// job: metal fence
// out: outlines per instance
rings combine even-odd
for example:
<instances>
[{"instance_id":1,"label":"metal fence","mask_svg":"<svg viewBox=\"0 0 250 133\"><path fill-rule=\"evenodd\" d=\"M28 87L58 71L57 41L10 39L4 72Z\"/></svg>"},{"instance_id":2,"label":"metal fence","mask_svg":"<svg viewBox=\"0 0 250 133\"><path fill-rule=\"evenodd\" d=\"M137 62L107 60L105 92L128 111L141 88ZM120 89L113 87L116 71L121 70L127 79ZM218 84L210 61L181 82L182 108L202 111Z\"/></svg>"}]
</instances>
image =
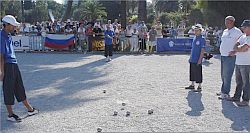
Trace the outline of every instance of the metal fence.
<instances>
[{"instance_id":1,"label":"metal fence","mask_svg":"<svg viewBox=\"0 0 250 133\"><path fill-rule=\"evenodd\" d=\"M25 51L47 51L54 50L45 46L45 37L42 36L36 33L27 33L25 34L20 34L23 36L29 36L29 49L25 49ZM207 51L218 51L220 40L219 38L207 38L210 42L209 50ZM146 50L145 52L147 52L146 47L144 46L148 45L146 40L146 42L143 42L147 44L145 45L141 45L144 43L140 41L138 41L138 48L140 48L144 53L144 49ZM77 52L78 48L77 48L79 45L79 39L76 35L75 42L75 46L73 46L73 49L75 49ZM121 51L121 50L117 52L132 52L129 49L131 48L126 49L128 50ZM70 48L66 50L72 50L71 48ZM126 43L125 45L127 45ZM130 47L129 45L128 47ZM122 47L121 49L123 49Z\"/></svg>"}]
</instances>

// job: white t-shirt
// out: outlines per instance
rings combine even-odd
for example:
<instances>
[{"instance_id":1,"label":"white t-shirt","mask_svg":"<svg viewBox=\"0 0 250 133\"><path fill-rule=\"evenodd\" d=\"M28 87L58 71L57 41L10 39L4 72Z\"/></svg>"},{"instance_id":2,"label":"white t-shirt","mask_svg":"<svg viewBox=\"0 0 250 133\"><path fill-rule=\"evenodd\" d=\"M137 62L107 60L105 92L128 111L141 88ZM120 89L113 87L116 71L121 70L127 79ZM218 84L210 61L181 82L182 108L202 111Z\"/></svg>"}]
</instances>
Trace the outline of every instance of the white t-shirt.
<instances>
[{"instance_id":1,"label":"white t-shirt","mask_svg":"<svg viewBox=\"0 0 250 133\"><path fill-rule=\"evenodd\" d=\"M132 28L128 29L128 28L124 31L126 31L125 34L126 32L126 36L130 36L131 38L133 31L133 29Z\"/></svg>"},{"instance_id":2,"label":"white t-shirt","mask_svg":"<svg viewBox=\"0 0 250 133\"><path fill-rule=\"evenodd\" d=\"M220 46L220 50L221 56L229 56L229 52L234 50L233 49L233 48L240 36L243 34L240 29L239 29L235 27L233 27L233 28L229 30L227 29L224 30L222 35L221 37L221 41L222 41Z\"/></svg>"},{"instance_id":3,"label":"white t-shirt","mask_svg":"<svg viewBox=\"0 0 250 133\"><path fill-rule=\"evenodd\" d=\"M250 36L246 36L245 34L243 35L242 35L238 41L240 44L240 46L246 44L248 44L249 49L247 50L249 51L243 52L237 52L236 57L236 65L250 65Z\"/></svg>"},{"instance_id":4,"label":"white t-shirt","mask_svg":"<svg viewBox=\"0 0 250 133\"><path fill-rule=\"evenodd\" d=\"M81 27L78 28L79 38L82 39L80 40L85 39L85 31L86 31L84 27L81 28Z\"/></svg>"},{"instance_id":5,"label":"white t-shirt","mask_svg":"<svg viewBox=\"0 0 250 133\"><path fill-rule=\"evenodd\" d=\"M73 31L72 29L65 29L65 33L69 33Z\"/></svg>"}]
</instances>

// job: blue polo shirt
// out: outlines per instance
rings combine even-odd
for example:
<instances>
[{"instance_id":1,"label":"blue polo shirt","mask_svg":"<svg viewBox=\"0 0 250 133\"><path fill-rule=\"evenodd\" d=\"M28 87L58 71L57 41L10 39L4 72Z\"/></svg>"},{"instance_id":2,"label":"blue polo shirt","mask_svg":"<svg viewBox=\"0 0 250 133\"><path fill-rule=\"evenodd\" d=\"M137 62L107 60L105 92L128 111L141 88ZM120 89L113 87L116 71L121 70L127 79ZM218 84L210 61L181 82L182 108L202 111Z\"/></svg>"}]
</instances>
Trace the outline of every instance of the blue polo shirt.
<instances>
[{"instance_id":1,"label":"blue polo shirt","mask_svg":"<svg viewBox=\"0 0 250 133\"><path fill-rule=\"evenodd\" d=\"M104 33L105 37L105 41L104 39L105 43L105 45L112 45L112 39L106 36L109 35L110 37L114 37L114 32L110 30L108 31L107 29Z\"/></svg>"},{"instance_id":2,"label":"blue polo shirt","mask_svg":"<svg viewBox=\"0 0 250 133\"><path fill-rule=\"evenodd\" d=\"M205 42L206 44L205 38L201 35L199 36L195 36L193 40L192 45L190 60L188 60L192 63L198 63L198 59L199 60L202 48L205 48Z\"/></svg>"},{"instance_id":3,"label":"blue polo shirt","mask_svg":"<svg viewBox=\"0 0 250 133\"><path fill-rule=\"evenodd\" d=\"M0 55L1 53L4 57L4 63L17 64L17 61L14 51L13 43L11 35L6 32L3 30L0 31L1 36L0 41L1 39L0 50Z\"/></svg>"}]
</instances>

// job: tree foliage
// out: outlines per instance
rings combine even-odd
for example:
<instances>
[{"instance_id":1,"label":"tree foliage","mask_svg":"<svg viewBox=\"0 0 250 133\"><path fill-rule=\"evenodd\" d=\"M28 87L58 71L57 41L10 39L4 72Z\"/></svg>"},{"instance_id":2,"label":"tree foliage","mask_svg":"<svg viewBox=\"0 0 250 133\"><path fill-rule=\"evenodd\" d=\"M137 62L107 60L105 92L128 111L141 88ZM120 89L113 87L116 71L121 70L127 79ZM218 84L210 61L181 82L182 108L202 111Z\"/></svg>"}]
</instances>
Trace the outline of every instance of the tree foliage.
<instances>
[{"instance_id":1,"label":"tree foliage","mask_svg":"<svg viewBox=\"0 0 250 133\"><path fill-rule=\"evenodd\" d=\"M105 10L105 7L97 1L88 0L86 1L81 3L80 8L76 9L73 14L74 18L79 19L86 18L92 20L103 17L107 18L107 14Z\"/></svg>"}]
</instances>

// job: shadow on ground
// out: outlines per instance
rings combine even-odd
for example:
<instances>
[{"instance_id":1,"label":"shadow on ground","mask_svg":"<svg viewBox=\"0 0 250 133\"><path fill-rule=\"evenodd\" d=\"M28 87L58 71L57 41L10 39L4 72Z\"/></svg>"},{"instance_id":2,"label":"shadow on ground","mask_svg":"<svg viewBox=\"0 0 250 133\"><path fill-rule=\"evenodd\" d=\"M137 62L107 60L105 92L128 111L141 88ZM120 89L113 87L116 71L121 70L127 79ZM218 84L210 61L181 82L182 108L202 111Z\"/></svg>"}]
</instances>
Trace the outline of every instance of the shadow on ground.
<instances>
[{"instance_id":1,"label":"shadow on ground","mask_svg":"<svg viewBox=\"0 0 250 133\"><path fill-rule=\"evenodd\" d=\"M202 112L204 110L204 106L201 100L202 96L202 93L199 93L190 91L189 90L188 95L186 98L188 102L188 106L192 109L191 110L186 112L186 115L193 116L201 116L201 110Z\"/></svg>"},{"instance_id":2,"label":"shadow on ground","mask_svg":"<svg viewBox=\"0 0 250 133\"><path fill-rule=\"evenodd\" d=\"M104 58L99 58L95 60L88 60L92 55L65 54L59 54L55 55L51 54L24 54L17 54L19 65L22 75L24 83L26 90L27 96L32 105L40 109L40 113L44 113L52 111L56 111L82 106L87 102L95 101L97 100L104 99L104 97L88 97L86 91L109 83L113 81L103 80L98 80L98 79L107 75L105 69L110 65L105 62ZM5 120L7 113L4 105L1 101L1 130L17 127L12 123ZM18 108L23 106L20 102L19 104L16 103L17 108L14 108L18 115L21 111L25 112L24 108ZM120 57L120 54L113 57L114 59ZM78 96L80 91L82 95ZM98 68L102 66L102 69L98 69Z\"/></svg>"},{"instance_id":3,"label":"shadow on ground","mask_svg":"<svg viewBox=\"0 0 250 133\"><path fill-rule=\"evenodd\" d=\"M229 119L233 122L231 125L232 130L237 131L243 131L245 130L249 132L250 130L250 107L240 107L236 106L233 102L229 102L229 101L222 100L222 112L225 117Z\"/></svg>"}]
</instances>

